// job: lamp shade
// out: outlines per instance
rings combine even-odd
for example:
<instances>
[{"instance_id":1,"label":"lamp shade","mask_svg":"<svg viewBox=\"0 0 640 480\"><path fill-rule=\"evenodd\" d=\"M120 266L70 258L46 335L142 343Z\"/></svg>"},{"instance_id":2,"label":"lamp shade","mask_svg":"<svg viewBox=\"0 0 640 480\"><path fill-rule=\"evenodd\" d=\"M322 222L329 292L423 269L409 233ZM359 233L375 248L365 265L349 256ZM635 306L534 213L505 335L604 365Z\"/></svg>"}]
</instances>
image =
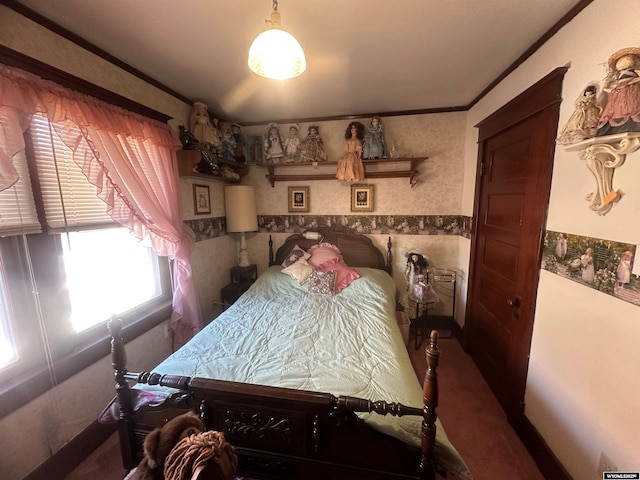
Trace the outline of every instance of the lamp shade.
<instances>
[{"instance_id":1,"label":"lamp shade","mask_svg":"<svg viewBox=\"0 0 640 480\"><path fill-rule=\"evenodd\" d=\"M306 70L306 60L302 48L296 39L290 33L278 28L271 28L258 35L250 47L249 54L248 64L251 70L257 74L264 77L277 80L283 80L299 76Z\"/></svg>"},{"instance_id":2,"label":"lamp shade","mask_svg":"<svg viewBox=\"0 0 640 480\"><path fill-rule=\"evenodd\" d=\"M258 230L256 204L254 187L245 185L225 186L225 207L227 228L227 232L249 232Z\"/></svg>"}]
</instances>

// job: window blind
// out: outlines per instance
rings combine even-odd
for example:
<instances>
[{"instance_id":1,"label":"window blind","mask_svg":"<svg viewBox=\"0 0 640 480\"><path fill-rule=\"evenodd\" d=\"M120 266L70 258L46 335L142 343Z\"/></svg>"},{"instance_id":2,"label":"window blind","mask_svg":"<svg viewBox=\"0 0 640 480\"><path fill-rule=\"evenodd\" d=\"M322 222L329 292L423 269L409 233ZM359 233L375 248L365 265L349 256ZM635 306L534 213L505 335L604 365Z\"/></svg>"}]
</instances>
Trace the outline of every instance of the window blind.
<instances>
[{"instance_id":1,"label":"window blind","mask_svg":"<svg viewBox=\"0 0 640 480\"><path fill-rule=\"evenodd\" d=\"M41 232L41 226L38 220L25 152L24 149L13 158L13 163L17 170L20 178L13 186L0 192L0 236L8 236Z\"/></svg>"},{"instance_id":2,"label":"window blind","mask_svg":"<svg viewBox=\"0 0 640 480\"><path fill-rule=\"evenodd\" d=\"M55 233L100 227L105 225L112 226L116 224L106 212L107 206L97 195L97 188L90 183L72 158L73 153L62 141L46 118L38 115L34 115L30 128L45 213L48 232Z\"/></svg>"}]
</instances>

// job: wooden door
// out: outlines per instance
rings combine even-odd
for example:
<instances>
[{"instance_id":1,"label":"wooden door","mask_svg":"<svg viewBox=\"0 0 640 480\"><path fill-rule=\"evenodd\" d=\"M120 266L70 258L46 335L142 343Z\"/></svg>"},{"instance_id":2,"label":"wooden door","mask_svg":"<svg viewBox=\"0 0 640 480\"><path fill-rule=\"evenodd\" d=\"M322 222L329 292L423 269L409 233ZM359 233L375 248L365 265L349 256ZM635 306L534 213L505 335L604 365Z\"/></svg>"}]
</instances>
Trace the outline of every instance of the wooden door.
<instances>
[{"instance_id":1,"label":"wooden door","mask_svg":"<svg viewBox=\"0 0 640 480\"><path fill-rule=\"evenodd\" d=\"M479 159L474 212L475 223L472 237L469 294L466 316L465 333L471 355L506 412L510 423L516 427L522 414L540 263L552 173L562 80L566 68L556 70L494 114L479 124Z\"/></svg>"}]
</instances>

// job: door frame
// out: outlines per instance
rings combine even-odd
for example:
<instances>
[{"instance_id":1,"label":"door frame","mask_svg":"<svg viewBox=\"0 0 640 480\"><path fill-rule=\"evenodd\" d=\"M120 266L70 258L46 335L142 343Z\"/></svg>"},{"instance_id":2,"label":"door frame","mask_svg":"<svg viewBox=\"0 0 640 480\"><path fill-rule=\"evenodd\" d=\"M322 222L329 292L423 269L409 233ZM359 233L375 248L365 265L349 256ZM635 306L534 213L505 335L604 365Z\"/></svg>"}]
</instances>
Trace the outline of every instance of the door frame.
<instances>
[{"instance_id":1,"label":"door frame","mask_svg":"<svg viewBox=\"0 0 640 480\"><path fill-rule=\"evenodd\" d=\"M524 120L550 107L557 105L556 126L559 118L560 104L562 100L562 82L569 67L559 67L554 70L506 104L474 126L479 129L473 216L470 253L469 274L465 319L465 326L473 330L472 298L475 294L474 289L475 265L478 253L478 227L480 215L480 203L482 192L482 182L485 141ZM532 281L528 288L527 294L531 300L531 318L527 319L528 326L522 346L522 350L526 350L526 355L522 354L516 359L515 370L517 381L515 396L520 399L520 405L505 409L510 424L517 429L524 414L524 396L528 371L530 350L540 272L539 267L532 275ZM537 251L528 253L536 256L539 265L542 259L544 233L547 219L555 152L555 138L546 146L548 153L548 163L545 178L540 178L541 187L547 190L545 206L541 215L541 228L538 234L539 238ZM467 343L472 339L467 338Z\"/></svg>"}]
</instances>

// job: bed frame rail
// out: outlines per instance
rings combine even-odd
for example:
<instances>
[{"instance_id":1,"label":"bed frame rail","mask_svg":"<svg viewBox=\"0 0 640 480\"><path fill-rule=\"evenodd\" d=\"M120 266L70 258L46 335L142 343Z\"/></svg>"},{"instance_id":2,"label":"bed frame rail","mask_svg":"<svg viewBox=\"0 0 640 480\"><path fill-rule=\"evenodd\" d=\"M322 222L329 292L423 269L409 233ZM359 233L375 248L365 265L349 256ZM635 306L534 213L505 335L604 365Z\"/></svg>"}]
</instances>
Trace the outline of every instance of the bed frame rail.
<instances>
[{"instance_id":1,"label":"bed frame rail","mask_svg":"<svg viewBox=\"0 0 640 480\"><path fill-rule=\"evenodd\" d=\"M224 432L228 441L235 446L239 459L238 473L264 478L293 479L380 479L393 480L408 479L431 480L435 478L434 455L438 396L437 371L439 356L437 330L431 333L429 345L426 349L427 365L423 389L423 408L415 408L400 404L325 393L256 385L210 379L143 372L131 373L127 371L125 349L122 334L122 322L116 318L109 322L112 362L115 373L117 398L119 405L119 431L124 468L135 468L141 457L144 438L152 429L163 425L168 419L190 410L198 412L208 428ZM356 412L372 412L383 415L422 415L421 449L411 447L394 438L375 431L356 416ZM176 392L160 405L142 407L135 411L130 382L175 388Z\"/></svg>"}]
</instances>

